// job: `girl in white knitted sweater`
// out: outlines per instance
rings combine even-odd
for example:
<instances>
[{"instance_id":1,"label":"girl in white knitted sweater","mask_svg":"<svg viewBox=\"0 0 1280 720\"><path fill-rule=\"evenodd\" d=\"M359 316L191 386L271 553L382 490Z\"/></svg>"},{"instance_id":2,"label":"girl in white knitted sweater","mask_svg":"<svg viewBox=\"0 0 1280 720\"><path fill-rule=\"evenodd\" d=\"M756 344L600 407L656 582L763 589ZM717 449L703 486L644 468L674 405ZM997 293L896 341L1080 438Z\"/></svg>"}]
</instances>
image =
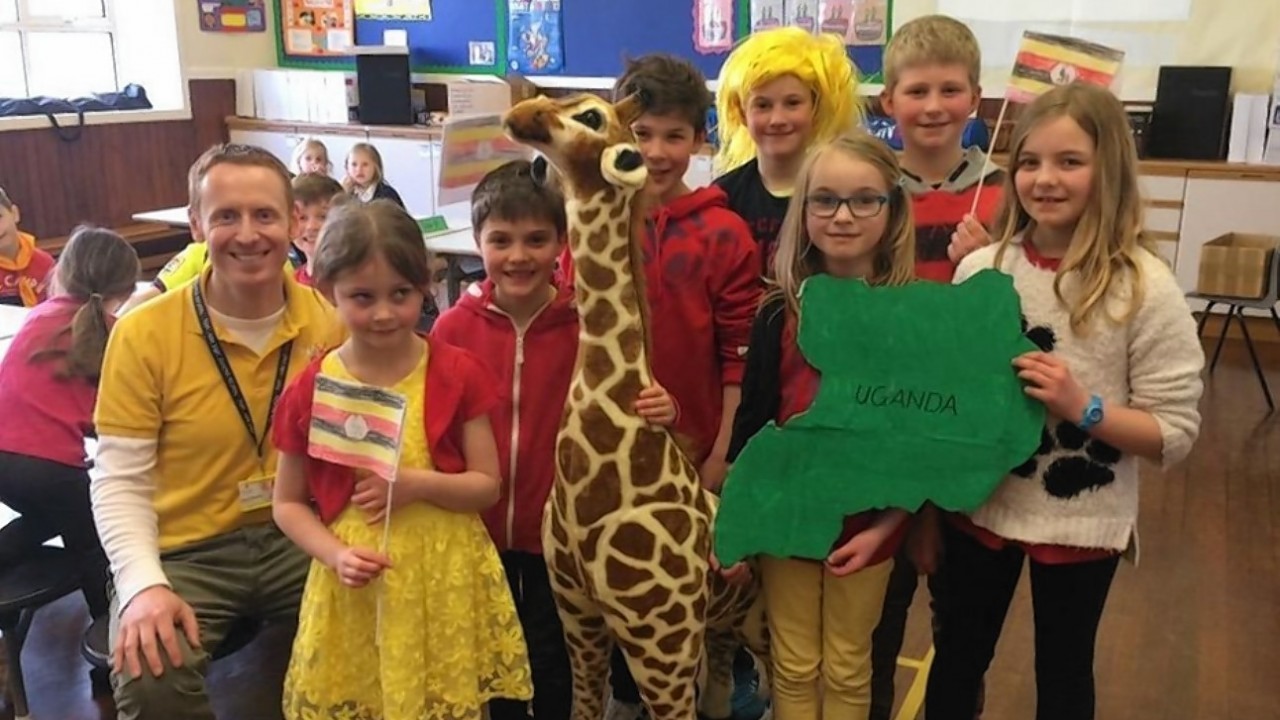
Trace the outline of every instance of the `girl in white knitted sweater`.
<instances>
[{"instance_id":1,"label":"girl in white knitted sweater","mask_svg":"<svg viewBox=\"0 0 1280 720\"><path fill-rule=\"evenodd\" d=\"M998 242L967 257L956 272L956 283L992 266L1013 276L1031 337L1042 350L1018 357L1013 364L1029 395L1045 403L1046 425L1037 454L1012 471L987 502L970 516L951 515L941 524L947 555L936 578L948 588L937 611L940 627L926 701L928 720L972 720L980 681L989 665L1024 562L1029 559L1034 614L1038 720L1086 720L1094 717L1093 657L1097 627L1120 556L1137 550L1138 457L1171 464L1185 457L1198 433L1203 353L1190 312L1171 272L1144 242L1135 150L1124 109L1109 90L1077 83L1052 90L1029 105L1015 131Z\"/></svg>"}]
</instances>

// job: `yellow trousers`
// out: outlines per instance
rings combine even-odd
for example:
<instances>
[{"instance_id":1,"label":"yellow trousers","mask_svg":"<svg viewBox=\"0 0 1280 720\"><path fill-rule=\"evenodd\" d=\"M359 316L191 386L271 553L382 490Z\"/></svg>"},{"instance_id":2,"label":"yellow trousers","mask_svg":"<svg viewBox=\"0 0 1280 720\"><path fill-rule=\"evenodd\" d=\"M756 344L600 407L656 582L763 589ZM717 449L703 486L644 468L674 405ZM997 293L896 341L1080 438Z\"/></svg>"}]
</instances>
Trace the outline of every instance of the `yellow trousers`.
<instances>
[{"instance_id":1,"label":"yellow trousers","mask_svg":"<svg viewBox=\"0 0 1280 720\"><path fill-rule=\"evenodd\" d=\"M770 632L773 675L773 715L776 720L867 720L871 708L871 636L879 621L893 563L892 559L843 577L834 575L818 562L761 556L760 567Z\"/></svg>"}]
</instances>

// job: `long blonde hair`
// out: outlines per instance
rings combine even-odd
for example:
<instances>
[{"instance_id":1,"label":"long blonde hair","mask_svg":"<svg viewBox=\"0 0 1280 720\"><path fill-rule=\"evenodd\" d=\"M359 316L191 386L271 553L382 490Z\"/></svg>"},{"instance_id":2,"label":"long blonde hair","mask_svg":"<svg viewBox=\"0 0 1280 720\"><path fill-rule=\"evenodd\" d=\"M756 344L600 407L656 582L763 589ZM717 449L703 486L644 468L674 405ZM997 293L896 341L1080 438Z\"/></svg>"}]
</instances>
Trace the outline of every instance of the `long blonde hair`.
<instances>
[{"instance_id":1,"label":"long blonde hair","mask_svg":"<svg viewBox=\"0 0 1280 720\"><path fill-rule=\"evenodd\" d=\"M1143 302L1142 268L1138 258L1141 252L1154 252L1154 248L1143 232L1143 210L1137 170L1138 160L1127 117L1121 102L1107 89L1093 85L1078 83L1055 88L1032 102L1020 118L1013 137L1010 154L1011 172L1006 174L1003 205L996 226L1000 245L993 261L998 269L1015 236L1022 235L1024 241L1034 234L1035 224L1015 192L1019 157L1030 134L1046 122L1069 116L1093 140L1095 149L1091 195L1053 282L1056 297L1069 311L1072 332L1084 332L1095 310L1104 304L1114 279L1132 277L1129 307L1121 317L1107 316L1119 324L1129 320ZM1069 294L1063 291L1064 279L1073 277Z\"/></svg>"},{"instance_id":2,"label":"long blonde hair","mask_svg":"<svg viewBox=\"0 0 1280 720\"><path fill-rule=\"evenodd\" d=\"M725 173L754 158L758 149L747 128L746 115L751 91L782 76L793 75L808 87L814 96L814 117L811 141L814 145L826 142L858 126L863 113L863 106L858 94L858 70L847 55L844 40L833 34L813 35L793 25L751 34L734 49L724 63L719 76L716 105L720 148L715 158L716 173Z\"/></svg>"},{"instance_id":3,"label":"long blonde hair","mask_svg":"<svg viewBox=\"0 0 1280 720\"><path fill-rule=\"evenodd\" d=\"M890 213L885 232L876 247L872 275L866 281L871 285L899 286L914 281L915 247L915 229L910 200L901 188L902 172L894 153L883 143L861 129L843 135L815 149L807 158L801 170L780 231L774 264L775 277L767 300L781 295L792 310L798 313L800 288L806 279L822 271L822 255L809 238L806 220L806 198L810 190L814 166L825 155L837 152L871 165L880 172L888 189L889 200L884 211Z\"/></svg>"}]
</instances>

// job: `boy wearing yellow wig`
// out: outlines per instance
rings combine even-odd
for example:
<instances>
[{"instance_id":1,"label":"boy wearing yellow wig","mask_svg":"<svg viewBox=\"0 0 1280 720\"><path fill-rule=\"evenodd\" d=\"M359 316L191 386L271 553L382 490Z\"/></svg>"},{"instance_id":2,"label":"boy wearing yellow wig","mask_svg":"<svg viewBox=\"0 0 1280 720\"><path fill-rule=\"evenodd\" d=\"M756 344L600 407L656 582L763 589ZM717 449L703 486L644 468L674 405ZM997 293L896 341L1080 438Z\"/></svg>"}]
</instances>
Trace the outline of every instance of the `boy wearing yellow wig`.
<instances>
[{"instance_id":1,"label":"boy wearing yellow wig","mask_svg":"<svg viewBox=\"0 0 1280 720\"><path fill-rule=\"evenodd\" d=\"M785 27L751 34L729 55L719 75L717 105L721 146L716 158L716 173L725 173L714 181L728 196L728 206L746 220L760 249L763 273L768 276L775 244L798 170L808 148L816 143L824 143L857 126L862 117L862 104L857 94L858 74L840 37L829 34L815 36L797 27Z\"/></svg>"}]
</instances>

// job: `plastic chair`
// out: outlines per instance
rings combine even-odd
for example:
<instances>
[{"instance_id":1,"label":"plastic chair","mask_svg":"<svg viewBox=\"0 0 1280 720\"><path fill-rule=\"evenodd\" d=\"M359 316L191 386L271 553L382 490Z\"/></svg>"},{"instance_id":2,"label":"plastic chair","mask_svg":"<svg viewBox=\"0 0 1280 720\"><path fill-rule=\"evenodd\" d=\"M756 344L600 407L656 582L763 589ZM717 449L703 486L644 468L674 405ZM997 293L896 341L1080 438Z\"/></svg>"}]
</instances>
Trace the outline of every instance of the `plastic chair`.
<instances>
[{"instance_id":1,"label":"plastic chair","mask_svg":"<svg viewBox=\"0 0 1280 720\"><path fill-rule=\"evenodd\" d=\"M21 664L21 653L36 610L80 588L80 570L75 558L64 549L42 545L34 551L26 553L20 563L0 569L0 629L6 646L9 666L9 693L16 720L26 720L30 718Z\"/></svg>"},{"instance_id":2,"label":"plastic chair","mask_svg":"<svg viewBox=\"0 0 1280 720\"><path fill-rule=\"evenodd\" d=\"M1226 335L1233 320L1238 317L1241 331L1245 340L1255 373L1261 386L1270 412L1274 412L1275 406L1268 384L1245 321L1244 309L1248 308L1268 311L1280 333L1280 319L1274 306L1280 301L1280 249L1272 251L1264 295L1257 299L1205 294L1197 292L1187 293L1188 298L1201 300L1207 303L1198 320L1197 331L1200 337L1213 306L1221 304L1229 307L1209 367L1210 376L1216 368Z\"/></svg>"}]
</instances>

